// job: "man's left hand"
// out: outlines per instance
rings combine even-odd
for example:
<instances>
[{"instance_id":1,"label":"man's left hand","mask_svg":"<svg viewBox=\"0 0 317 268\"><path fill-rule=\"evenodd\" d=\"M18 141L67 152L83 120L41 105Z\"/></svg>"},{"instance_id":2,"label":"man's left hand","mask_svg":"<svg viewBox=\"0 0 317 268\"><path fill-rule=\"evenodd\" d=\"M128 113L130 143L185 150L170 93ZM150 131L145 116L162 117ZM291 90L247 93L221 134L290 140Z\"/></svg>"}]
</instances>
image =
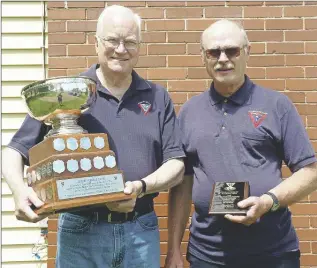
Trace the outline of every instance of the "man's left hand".
<instances>
[{"instance_id":1,"label":"man's left hand","mask_svg":"<svg viewBox=\"0 0 317 268\"><path fill-rule=\"evenodd\" d=\"M131 199L121 201L107 202L106 205L109 209L109 210L119 212L125 213L132 212L135 206L137 196L141 193L142 189L142 183L139 181L129 181L125 183L124 193L127 195L131 195Z\"/></svg>"},{"instance_id":2,"label":"man's left hand","mask_svg":"<svg viewBox=\"0 0 317 268\"><path fill-rule=\"evenodd\" d=\"M247 226L248 226L254 223L264 214L271 208L273 201L270 197L266 195L261 195L263 196L259 197L252 196L246 199L239 202L238 205L241 208L248 208L246 216L236 216L228 214L225 215L225 218L233 222L243 224Z\"/></svg>"}]
</instances>

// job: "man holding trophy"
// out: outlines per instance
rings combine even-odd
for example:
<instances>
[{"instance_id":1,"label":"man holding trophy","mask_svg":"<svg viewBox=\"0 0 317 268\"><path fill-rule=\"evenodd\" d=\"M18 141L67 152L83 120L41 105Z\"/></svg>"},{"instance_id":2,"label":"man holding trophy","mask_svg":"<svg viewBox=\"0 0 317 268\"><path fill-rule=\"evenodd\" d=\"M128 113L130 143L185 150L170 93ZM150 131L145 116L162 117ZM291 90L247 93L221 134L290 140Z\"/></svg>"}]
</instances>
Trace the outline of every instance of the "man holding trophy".
<instances>
[{"instance_id":1,"label":"man holding trophy","mask_svg":"<svg viewBox=\"0 0 317 268\"><path fill-rule=\"evenodd\" d=\"M243 28L234 22L226 20L221 20L214 23L203 32L201 40L201 55L208 74L213 80L209 90L190 99L182 108L179 115L180 126L182 131L184 148L187 156L185 160L186 173L183 183L171 189L169 200L169 219L168 228L169 236L166 268L183 268L181 242L191 209L191 198L196 208L191 220L187 257L191 268L300 268L298 239L291 220L291 213L287 206L305 197L317 188L317 171L315 154L299 115L290 100L284 95L276 91L264 88L252 82L245 74L250 48L248 38ZM281 172L282 160L289 167L293 174L283 181Z\"/></svg>"},{"instance_id":2,"label":"man holding trophy","mask_svg":"<svg viewBox=\"0 0 317 268\"><path fill-rule=\"evenodd\" d=\"M56 267L62 268L95 267L160 267L160 256L158 220L153 209L153 200L159 193L181 182L184 166L182 160L184 153L182 149L178 127L172 102L165 89L140 77L133 69L138 60L141 34L141 19L129 9L119 6L106 7L98 19L95 44L99 63L93 66L79 77L57 78L34 83L24 88L22 94L28 106L30 113L3 153L3 173L13 193L16 207L16 217L20 220L36 222L54 212L63 212L59 216ZM29 187L23 183L23 164L31 165L27 170L27 180ZM53 126L50 130L46 124Z\"/></svg>"}]
</instances>

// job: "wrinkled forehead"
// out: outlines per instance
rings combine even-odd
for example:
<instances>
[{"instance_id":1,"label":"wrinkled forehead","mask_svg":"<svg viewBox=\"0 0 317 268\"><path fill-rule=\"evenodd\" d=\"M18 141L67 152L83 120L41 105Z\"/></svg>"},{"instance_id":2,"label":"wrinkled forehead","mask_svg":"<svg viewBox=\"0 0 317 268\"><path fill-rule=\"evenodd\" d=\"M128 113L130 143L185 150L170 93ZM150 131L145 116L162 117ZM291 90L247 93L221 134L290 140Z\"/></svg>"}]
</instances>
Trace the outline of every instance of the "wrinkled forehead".
<instances>
[{"instance_id":1,"label":"wrinkled forehead","mask_svg":"<svg viewBox=\"0 0 317 268\"><path fill-rule=\"evenodd\" d=\"M101 31L100 35L105 37L110 36L121 38L125 38L129 37L134 38L138 38L138 27L133 17L128 15L129 16L115 16L104 18L103 24L104 23L103 27Z\"/></svg>"},{"instance_id":2,"label":"wrinkled forehead","mask_svg":"<svg viewBox=\"0 0 317 268\"><path fill-rule=\"evenodd\" d=\"M215 27L211 27L204 32L202 38L202 45L204 49L218 48L235 47L241 47L246 44L245 43L243 32L237 26L233 25L229 25L221 26L222 25Z\"/></svg>"}]
</instances>

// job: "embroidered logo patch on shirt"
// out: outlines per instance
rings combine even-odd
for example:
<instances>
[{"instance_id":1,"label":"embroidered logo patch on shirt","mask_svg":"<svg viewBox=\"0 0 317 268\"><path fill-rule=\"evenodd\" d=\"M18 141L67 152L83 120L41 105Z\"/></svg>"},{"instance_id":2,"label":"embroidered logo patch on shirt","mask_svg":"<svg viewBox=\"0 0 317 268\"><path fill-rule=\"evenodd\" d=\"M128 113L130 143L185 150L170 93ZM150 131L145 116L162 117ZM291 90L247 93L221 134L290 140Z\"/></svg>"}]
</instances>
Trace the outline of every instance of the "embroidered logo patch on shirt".
<instances>
[{"instance_id":1,"label":"embroidered logo patch on shirt","mask_svg":"<svg viewBox=\"0 0 317 268\"><path fill-rule=\"evenodd\" d=\"M267 115L268 114L260 111L249 111L248 113L251 120L255 128L256 128L263 122Z\"/></svg>"},{"instance_id":2,"label":"embroidered logo patch on shirt","mask_svg":"<svg viewBox=\"0 0 317 268\"><path fill-rule=\"evenodd\" d=\"M143 102L139 102L138 105L141 109L143 111L144 115L148 114L148 112L149 112L151 108L151 104L150 103L146 101L141 101Z\"/></svg>"}]
</instances>

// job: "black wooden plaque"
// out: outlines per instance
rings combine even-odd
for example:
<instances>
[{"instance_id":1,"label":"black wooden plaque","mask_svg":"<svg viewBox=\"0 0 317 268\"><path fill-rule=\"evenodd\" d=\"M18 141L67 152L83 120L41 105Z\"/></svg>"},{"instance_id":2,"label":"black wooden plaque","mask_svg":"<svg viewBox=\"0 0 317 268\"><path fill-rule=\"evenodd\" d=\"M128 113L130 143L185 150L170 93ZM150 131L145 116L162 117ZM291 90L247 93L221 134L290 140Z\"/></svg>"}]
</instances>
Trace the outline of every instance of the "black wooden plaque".
<instances>
[{"instance_id":1,"label":"black wooden plaque","mask_svg":"<svg viewBox=\"0 0 317 268\"><path fill-rule=\"evenodd\" d=\"M224 214L242 215L246 215L247 209L242 209L237 206L237 203L248 197L249 197L249 182L216 182L213 187L210 205L209 214L219 214L226 215Z\"/></svg>"}]
</instances>

